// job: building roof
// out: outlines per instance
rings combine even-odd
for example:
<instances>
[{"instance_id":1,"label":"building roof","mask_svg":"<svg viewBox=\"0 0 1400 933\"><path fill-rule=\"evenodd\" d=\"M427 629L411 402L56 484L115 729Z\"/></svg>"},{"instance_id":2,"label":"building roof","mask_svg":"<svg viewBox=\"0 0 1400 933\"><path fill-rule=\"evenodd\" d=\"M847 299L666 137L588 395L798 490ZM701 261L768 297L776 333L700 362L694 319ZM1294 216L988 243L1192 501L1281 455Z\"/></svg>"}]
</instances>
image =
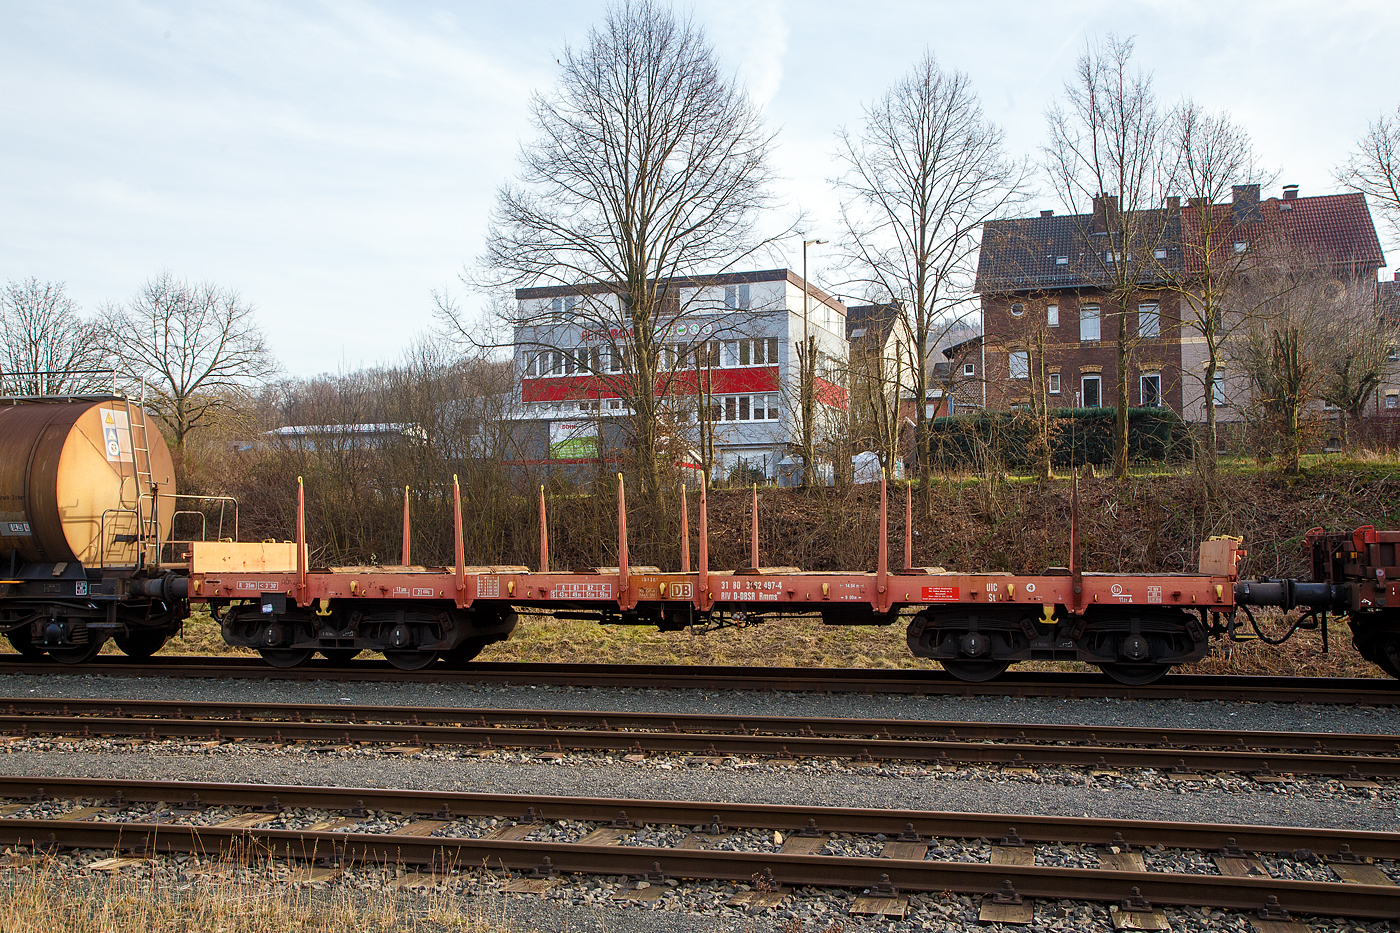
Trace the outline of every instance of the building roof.
<instances>
[{"instance_id":1,"label":"building roof","mask_svg":"<svg viewBox=\"0 0 1400 933\"><path fill-rule=\"evenodd\" d=\"M852 343L863 343L873 346L884 346L899 317L899 306L893 302L885 304L857 305L848 306L846 316L846 339Z\"/></svg>"},{"instance_id":2,"label":"building roof","mask_svg":"<svg viewBox=\"0 0 1400 933\"><path fill-rule=\"evenodd\" d=\"M1258 211L1236 222L1230 217L1236 206L1229 202L1207 206L1191 205L1182 209L1181 227L1188 272L1199 270L1203 266L1204 250L1197 245L1201 238L1201 221L1207 210L1213 212L1217 231L1221 236L1218 250L1233 251L1235 242L1251 243L1275 237L1296 253L1327 265L1374 270L1385 262L1374 224L1363 196L1359 192L1323 196L1271 198L1258 202Z\"/></svg>"},{"instance_id":3,"label":"building roof","mask_svg":"<svg viewBox=\"0 0 1400 933\"><path fill-rule=\"evenodd\" d=\"M988 221L983 229L975 290L982 294L1049 289L1095 287L1104 281L1104 253L1113 249L1113 235L1095 232L1095 214L1054 215L1046 210L1038 217ZM1158 232L1151 245L1166 248L1166 255L1154 262L1143 263L1137 280L1145 286L1160 281L1159 263L1168 268L1180 265L1180 236L1179 213L1176 209L1162 208L1138 212L1141 228Z\"/></svg>"},{"instance_id":4,"label":"building roof","mask_svg":"<svg viewBox=\"0 0 1400 933\"><path fill-rule=\"evenodd\" d=\"M1400 269L1396 269L1394 280L1377 282L1377 308L1379 313L1390 320L1400 322Z\"/></svg>"},{"instance_id":5,"label":"building roof","mask_svg":"<svg viewBox=\"0 0 1400 933\"><path fill-rule=\"evenodd\" d=\"M802 277L790 269L775 269L744 272L731 272L700 276L678 276L667 280L670 286L676 288L699 288L778 281L785 281L803 289L804 285ZM518 301L579 295L617 293L622 290L621 283L607 283L594 281L571 285L555 285L515 289L515 297ZM847 309L843 302L809 282L806 289L811 298L845 314Z\"/></svg>"}]
</instances>

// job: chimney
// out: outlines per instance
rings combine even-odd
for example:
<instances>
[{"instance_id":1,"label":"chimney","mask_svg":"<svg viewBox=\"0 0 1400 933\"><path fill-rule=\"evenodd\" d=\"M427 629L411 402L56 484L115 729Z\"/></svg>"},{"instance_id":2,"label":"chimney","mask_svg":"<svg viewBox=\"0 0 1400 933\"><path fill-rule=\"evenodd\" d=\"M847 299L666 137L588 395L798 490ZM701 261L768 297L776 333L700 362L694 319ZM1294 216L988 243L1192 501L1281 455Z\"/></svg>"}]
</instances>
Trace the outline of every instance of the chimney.
<instances>
[{"instance_id":1,"label":"chimney","mask_svg":"<svg viewBox=\"0 0 1400 933\"><path fill-rule=\"evenodd\" d=\"M1169 214L1175 214L1180 212L1180 204L1181 198L1178 196L1171 196L1166 199L1166 207Z\"/></svg>"},{"instance_id":2,"label":"chimney","mask_svg":"<svg viewBox=\"0 0 1400 933\"><path fill-rule=\"evenodd\" d=\"M1232 210L1234 223L1238 223L1257 220L1259 216L1259 205L1260 185L1232 185Z\"/></svg>"},{"instance_id":3,"label":"chimney","mask_svg":"<svg viewBox=\"0 0 1400 933\"><path fill-rule=\"evenodd\" d=\"M1283 185L1283 198L1286 200L1293 200L1297 198L1299 186L1296 184Z\"/></svg>"},{"instance_id":4,"label":"chimney","mask_svg":"<svg viewBox=\"0 0 1400 933\"><path fill-rule=\"evenodd\" d=\"M1043 218L1048 218L1054 215L1054 210L1041 210L1039 215Z\"/></svg>"},{"instance_id":5,"label":"chimney","mask_svg":"<svg viewBox=\"0 0 1400 933\"><path fill-rule=\"evenodd\" d=\"M1092 232L1096 234L1104 234L1117 225L1119 206L1117 197L1100 194L1093 199L1093 225Z\"/></svg>"}]
</instances>

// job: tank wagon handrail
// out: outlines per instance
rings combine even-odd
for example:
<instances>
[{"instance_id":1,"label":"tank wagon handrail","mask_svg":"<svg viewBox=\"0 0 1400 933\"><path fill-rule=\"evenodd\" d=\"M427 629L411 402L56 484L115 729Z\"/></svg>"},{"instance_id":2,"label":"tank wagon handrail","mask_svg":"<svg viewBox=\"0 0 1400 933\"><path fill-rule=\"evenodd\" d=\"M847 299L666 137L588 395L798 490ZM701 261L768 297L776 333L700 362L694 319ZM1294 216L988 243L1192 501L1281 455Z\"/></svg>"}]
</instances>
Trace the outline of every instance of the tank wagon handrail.
<instances>
[{"instance_id":1,"label":"tank wagon handrail","mask_svg":"<svg viewBox=\"0 0 1400 933\"><path fill-rule=\"evenodd\" d=\"M142 520L139 505L135 508L113 508L105 510L101 515L99 525L98 554L98 567L104 569L108 566L105 559L105 553L107 516L111 514L129 514L136 517L138 532L138 543L140 540ZM112 567L124 567L128 565L114 565Z\"/></svg>"}]
</instances>

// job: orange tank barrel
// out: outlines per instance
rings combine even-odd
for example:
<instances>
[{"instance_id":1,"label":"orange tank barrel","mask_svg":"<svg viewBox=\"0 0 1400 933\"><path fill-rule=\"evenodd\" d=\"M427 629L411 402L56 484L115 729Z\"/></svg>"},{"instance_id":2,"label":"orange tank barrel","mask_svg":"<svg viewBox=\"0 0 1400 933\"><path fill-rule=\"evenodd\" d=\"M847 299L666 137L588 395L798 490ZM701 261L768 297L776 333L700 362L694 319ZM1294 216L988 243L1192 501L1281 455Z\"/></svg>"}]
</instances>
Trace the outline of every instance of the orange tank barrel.
<instances>
[{"instance_id":1,"label":"orange tank barrel","mask_svg":"<svg viewBox=\"0 0 1400 933\"><path fill-rule=\"evenodd\" d=\"M137 406L119 398L88 399L0 402L0 553L13 550L24 563L80 562L85 565L131 566L138 563L142 523L152 516L151 487L159 488L158 528L154 536L163 542L169 536L175 489L173 460L156 424Z\"/></svg>"}]
</instances>

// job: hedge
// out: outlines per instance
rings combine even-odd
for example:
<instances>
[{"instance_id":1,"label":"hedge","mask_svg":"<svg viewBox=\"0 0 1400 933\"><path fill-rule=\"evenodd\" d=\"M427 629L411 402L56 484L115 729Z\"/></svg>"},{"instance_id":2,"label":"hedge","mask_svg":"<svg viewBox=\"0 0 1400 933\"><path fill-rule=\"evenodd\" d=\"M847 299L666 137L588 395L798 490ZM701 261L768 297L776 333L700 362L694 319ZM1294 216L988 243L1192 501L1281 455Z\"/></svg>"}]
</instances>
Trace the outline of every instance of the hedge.
<instances>
[{"instance_id":1,"label":"hedge","mask_svg":"<svg viewBox=\"0 0 1400 933\"><path fill-rule=\"evenodd\" d=\"M1007 467L1026 468L1034 466L1031 444L1036 427L1034 418L1025 412L982 412L939 418L929 423L932 462L943 469L976 468L984 463L989 452ZM1104 465L1112 463L1116 407L1053 409L1050 414L1052 462L1057 466ZM1180 462L1192 457L1192 445L1186 425L1176 413L1167 408L1130 408L1128 412L1129 459Z\"/></svg>"}]
</instances>

